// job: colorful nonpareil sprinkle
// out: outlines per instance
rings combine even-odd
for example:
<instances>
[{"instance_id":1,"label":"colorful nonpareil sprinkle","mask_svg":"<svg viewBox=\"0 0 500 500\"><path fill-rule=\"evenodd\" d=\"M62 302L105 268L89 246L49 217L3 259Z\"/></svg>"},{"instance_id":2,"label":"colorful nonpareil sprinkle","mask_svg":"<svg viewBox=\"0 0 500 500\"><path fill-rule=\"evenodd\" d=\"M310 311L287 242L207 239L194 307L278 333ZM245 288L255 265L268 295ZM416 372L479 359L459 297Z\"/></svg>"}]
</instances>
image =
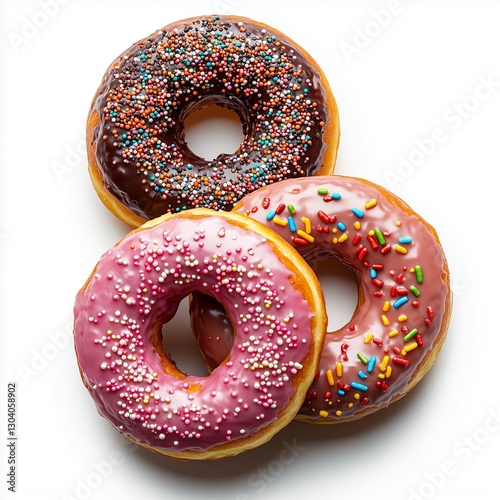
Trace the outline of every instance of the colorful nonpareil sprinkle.
<instances>
[{"instance_id":1,"label":"colorful nonpareil sprinkle","mask_svg":"<svg viewBox=\"0 0 500 500\"><path fill-rule=\"evenodd\" d=\"M288 178L314 174L322 165L323 155L329 144L323 138L325 123L329 123L331 111L326 105L330 92L325 86L317 69L299 48L270 29L249 21L235 21L229 17L213 16L190 21L177 27L167 27L140 41L117 60L108 71L93 106L102 121L95 132L97 162L112 193L138 215L150 218L195 207L230 210L241 197L263 186ZM203 159L188 149L184 136L184 120L190 113L211 104L219 105L235 111L241 120L245 138L236 152L222 152L216 159Z\"/></svg>"}]
</instances>

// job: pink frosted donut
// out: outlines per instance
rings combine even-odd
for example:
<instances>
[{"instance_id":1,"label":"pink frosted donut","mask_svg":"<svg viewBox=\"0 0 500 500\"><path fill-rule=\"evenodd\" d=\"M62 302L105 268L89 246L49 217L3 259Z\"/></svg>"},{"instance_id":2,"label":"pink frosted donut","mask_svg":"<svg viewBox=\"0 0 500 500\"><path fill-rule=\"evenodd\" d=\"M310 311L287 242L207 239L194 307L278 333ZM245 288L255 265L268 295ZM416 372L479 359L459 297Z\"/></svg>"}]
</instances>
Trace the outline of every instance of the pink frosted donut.
<instances>
[{"instance_id":1,"label":"pink frosted donut","mask_svg":"<svg viewBox=\"0 0 500 500\"><path fill-rule=\"evenodd\" d=\"M350 322L339 330L327 335L317 375L297 416L299 420L317 423L333 423L354 420L387 406L400 398L416 385L433 364L445 339L451 313L451 298L447 263L435 230L401 200L381 187L364 180L337 176L325 176L285 181L259 190L244 198L234 209L266 224L286 240L292 243L306 259L328 255L336 257L357 273L359 297L358 305ZM231 343L227 320L221 314L221 307L212 298L206 300L197 292L191 300L191 320L198 343L209 367L213 367L224 358Z\"/></svg>"},{"instance_id":2,"label":"pink frosted donut","mask_svg":"<svg viewBox=\"0 0 500 500\"><path fill-rule=\"evenodd\" d=\"M75 306L74 341L81 376L99 411L116 429L144 447L178 459L212 459L236 454L264 443L294 417L315 374L324 337L326 314L321 289L312 272L295 250L262 224L237 213L220 213L207 209L197 209L155 219L132 232L103 255L89 278L77 295ZM229 358L207 377L185 375L162 350L162 326L174 316L181 300L196 289L215 296L230 312L231 321L236 326L234 343Z\"/></svg>"}]
</instances>

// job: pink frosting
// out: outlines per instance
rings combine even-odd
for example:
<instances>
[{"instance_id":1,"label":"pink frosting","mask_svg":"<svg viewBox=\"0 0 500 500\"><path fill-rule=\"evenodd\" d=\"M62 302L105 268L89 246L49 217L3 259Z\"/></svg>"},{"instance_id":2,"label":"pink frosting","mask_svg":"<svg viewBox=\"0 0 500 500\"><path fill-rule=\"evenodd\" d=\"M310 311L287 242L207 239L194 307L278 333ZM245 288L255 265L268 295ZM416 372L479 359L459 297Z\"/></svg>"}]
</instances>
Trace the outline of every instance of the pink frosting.
<instances>
[{"instance_id":1,"label":"pink frosting","mask_svg":"<svg viewBox=\"0 0 500 500\"><path fill-rule=\"evenodd\" d=\"M446 334L444 314L451 301L446 260L442 249L420 217L407 213L389 201L378 188L356 179L337 176L326 176L283 181L246 196L234 209L270 226L308 259L324 256L335 256L358 273L363 300L351 321L337 332L327 335L317 376L309 390L298 416L333 422L383 407L405 394L416 370L438 342L438 337ZM227 352L227 327L214 312L215 306L204 301L200 294L195 294L191 304L192 319L198 343L210 366L214 368ZM207 321L211 330L202 328Z\"/></svg>"},{"instance_id":2,"label":"pink frosting","mask_svg":"<svg viewBox=\"0 0 500 500\"><path fill-rule=\"evenodd\" d=\"M292 272L282 264L268 242L260 235L237 226L221 215L207 216L207 210L194 210L191 214L204 213L199 219L187 218L187 212L154 226L131 233L102 256L86 286L78 293L74 309L75 318L74 335L77 357L84 381L101 414L119 430L137 441L166 453L187 450L203 450L248 436L275 421L294 396L293 381L311 347L311 311L301 292L295 290L290 283ZM173 317L181 300L194 290L201 290L216 297L225 306L236 329L236 335L229 360L207 377L189 376L179 378L165 373L162 367L162 356L153 345L153 326L159 317L164 324Z\"/></svg>"}]
</instances>

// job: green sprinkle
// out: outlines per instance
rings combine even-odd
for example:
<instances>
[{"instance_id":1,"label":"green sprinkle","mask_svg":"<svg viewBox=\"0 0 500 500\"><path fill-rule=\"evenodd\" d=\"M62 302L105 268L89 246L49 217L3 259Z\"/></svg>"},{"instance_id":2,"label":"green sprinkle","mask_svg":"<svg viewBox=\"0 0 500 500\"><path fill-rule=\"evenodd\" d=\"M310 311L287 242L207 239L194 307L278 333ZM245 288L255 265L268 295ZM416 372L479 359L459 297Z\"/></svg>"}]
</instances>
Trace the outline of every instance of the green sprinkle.
<instances>
[{"instance_id":1,"label":"green sprinkle","mask_svg":"<svg viewBox=\"0 0 500 500\"><path fill-rule=\"evenodd\" d=\"M415 265L415 270L416 278L418 283L422 283L423 281L423 274L421 266L417 265L416 267Z\"/></svg>"},{"instance_id":2,"label":"green sprinkle","mask_svg":"<svg viewBox=\"0 0 500 500\"><path fill-rule=\"evenodd\" d=\"M292 204L289 204L287 207L288 210L293 216L296 212L296 210Z\"/></svg>"},{"instance_id":3,"label":"green sprinkle","mask_svg":"<svg viewBox=\"0 0 500 500\"><path fill-rule=\"evenodd\" d=\"M328 189L324 188L319 188L318 191L317 191L319 195L323 195L323 196L328 194L329 193Z\"/></svg>"},{"instance_id":4,"label":"green sprinkle","mask_svg":"<svg viewBox=\"0 0 500 500\"><path fill-rule=\"evenodd\" d=\"M408 333L404 336L404 340L405 342L409 340L415 336L418 332L419 331L415 328Z\"/></svg>"},{"instance_id":5,"label":"green sprinkle","mask_svg":"<svg viewBox=\"0 0 500 500\"><path fill-rule=\"evenodd\" d=\"M359 353L358 351L357 356L364 364L368 364L368 360L364 354L360 352Z\"/></svg>"},{"instance_id":6,"label":"green sprinkle","mask_svg":"<svg viewBox=\"0 0 500 500\"><path fill-rule=\"evenodd\" d=\"M382 233L379 228L376 228L374 231L378 241L381 245L384 245L386 242L384 237Z\"/></svg>"},{"instance_id":7,"label":"green sprinkle","mask_svg":"<svg viewBox=\"0 0 500 500\"><path fill-rule=\"evenodd\" d=\"M417 297L420 295L420 291L416 286L412 285L409 287L411 292Z\"/></svg>"}]
</instances>

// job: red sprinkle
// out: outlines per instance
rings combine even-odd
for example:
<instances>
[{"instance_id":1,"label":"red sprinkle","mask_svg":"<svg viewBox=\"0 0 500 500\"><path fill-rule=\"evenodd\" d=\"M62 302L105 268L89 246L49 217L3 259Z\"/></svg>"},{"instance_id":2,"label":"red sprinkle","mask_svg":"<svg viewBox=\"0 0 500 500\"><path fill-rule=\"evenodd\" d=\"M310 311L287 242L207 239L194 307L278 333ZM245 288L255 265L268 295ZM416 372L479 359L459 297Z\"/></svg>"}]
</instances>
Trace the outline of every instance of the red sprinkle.
<instances>
[{"instance_id":1,"label":"red sprinkle","mask_svg":"<svg viewBox=\"0 0 500 500\"><path fill-rule=\"evenodd\" d=\"M409 360L407 359L397 357L393 357L393 362L396 364L406 367L409 365Z\"/></svg>"},{"instance_id":2,"label":"red sprinkle","mask_svg":"<svg viewBox=\"0 0 500 500\"><path fill-rule=\"evenodd\" d=\"M377 387L381 388L384 392L388 390L388 386L386 382L384 381L377 381L376 384Z\"/></svg>"},{"instance_id":3,"label":"red sprinkle","mask_svg":"<svg viewBox=\"0 0 500 500\"><path fill-rule=\"evenodd\" d=\"M424 343L422 338L420 334L417 334L415 337L416 342L419 347L422 347Z\"/></svg>"},{"instance_id":4,"label":"red sprinkle","mask_svg":"<svg viewBox=\"0 0 500 500\"><path fill-rule=\"evenodd\" d=\"M325 223L329 223L329 217L325 212L320 210L319 212L318 210L318 215L321 220Z\"/></svg>"},{"instance_id":5,"label":"red sprinkle","mask_svg":"<svg viewBox=\"0 0 500 500\"><path fill-rule=\"evenodd\" d=\"M387 244L383 246L380 251L383 255L387 254L391 250L391 246L388 244Z\"/></svg>"},{"instance_id":6,"label":"red sprinkle","mask_svg":"<svg viewBox=\"0 0 500 500\"><path fill-rule=\"evenodd\" d=\"M296 236L295 235L292 239L293 242L299 245L307 245L308 243L308 241L303 238Z\"/></svg>"},{"instance_id":7,"label":"red sprinkle","mask_svg":"<svg viewBox=\"0 0 500 500\"><path fill-rule=\"evenodd\" d=\"M263 200L262 205L264 209L268 209L270 205L270 199L267 197L266 196Z\"/></svg>"},{"instance_id":8,"label":"red sprinkle","mask_svg":"<svg viewBox=\"0 0 500 500\"><path fill-rule=\"evenodd\" d=\"M430 319L431 317L431 319L435 317L435 313L432 307L430 306L428 306L427 308L427 312Z\"/></svg>"},{"instance_id":9,"label":"red sprinkle","mask_svg":"<svg viewBox=\"0 0 500 500\"><path fill-rule=\"evenodd\" d=\"M324 202L329 202L333 201L333 197L329 196L324 196L323 199Z\"/></svg>"},{"instance_id":10,"label":"red sprinkle","mask_svg":"<svg viewBox=\"0 0 500 500\"><path fill-rule=\"evenodd\" d=\"M365 247L364 246L360 252L359 252L358 256L358 260L360 260L360 261L364 259L368 252L368 249Z\"/></svg>"},{"instance_id":11,"label":"red sprinkle","mask_svg":"<svg viewBox=\"0 0 500 500\"><path fill-rule=\"evenodd\" d=\"M361 235L357 234L353 239L352 241L353 245L358 245L358 243L359 243L361 239Z\"/></svg>"},{"instance_id":12,"label":"red sprinkle","mask_svg":"<svg viewBox=\"0 0 500 500\"><path fill-rule=\"evenodd\" d=\"M276 208L275 212L276 214L280 214L284 211L285 207L286 207L284 203L282 203Z\"/></svg>"},{"instance_id":13,"label":"red sprinkle","mask_svg":"<svg viewBox=\"0 0 500 500\"><path fill-rule=\"evenodd\" d=\"M365 406L368 402L368 397L365 397L360 400L360 404L361 406Z\"/></svg>"},{"instance_id":14,"label":"red sprinkle","mask_svg":"<svg viewBox=\"0 0 500 500\"><path fill-rule=\"evenodd\" d=\"M370 235L368 235L367 238L372 248L375 250L379 248L379 245L377 241Z\"/></svg>"},{"instance_id":15,"label":"red sprinkle","mask_svg":"<svg viewBox=\"0 0 500 500\"><path fill-rule=\"evenodd\" d=\"M378 287L379 288L383 287L385 281L375 278L371 280L372 284Z\"/></svg>"}]
</instances>

